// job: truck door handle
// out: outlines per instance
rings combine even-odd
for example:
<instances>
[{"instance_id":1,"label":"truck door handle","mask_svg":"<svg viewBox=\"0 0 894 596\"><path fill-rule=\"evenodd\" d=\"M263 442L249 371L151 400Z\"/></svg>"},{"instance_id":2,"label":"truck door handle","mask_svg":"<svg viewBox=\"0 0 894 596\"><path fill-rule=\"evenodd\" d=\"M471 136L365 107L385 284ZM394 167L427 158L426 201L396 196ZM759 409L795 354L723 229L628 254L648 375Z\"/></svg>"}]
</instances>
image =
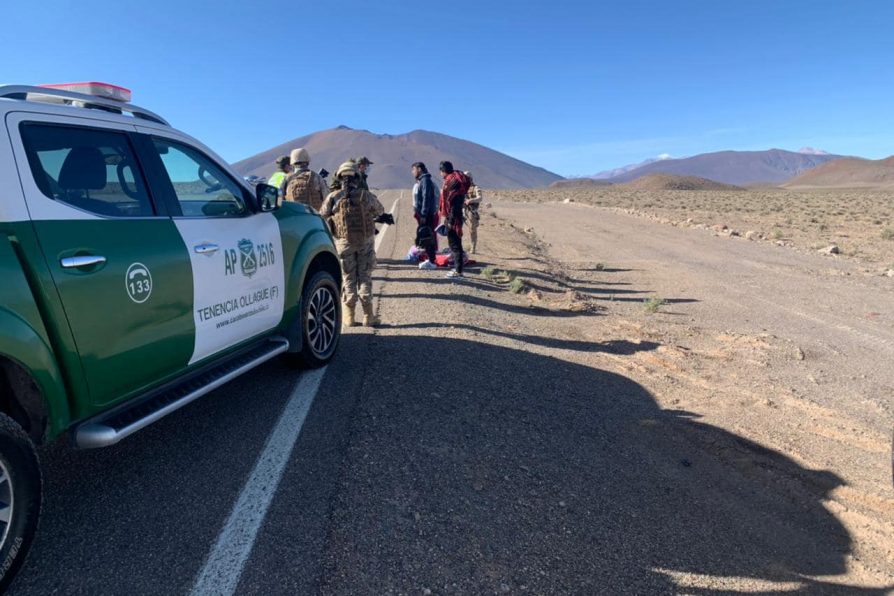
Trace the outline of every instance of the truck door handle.
<instances>
[{"instance_id":1,"label":"truck door handle","mask_svg":"<svg viewBox=\"0 0 894 596\"><path fill-rule=\"evenodd\" d=\"M219 250L219 246L215 244L209 243L202 243L194 246L195 252L199 254L212 254Z\"/></svg>"},{"instance_id":2,"label":"truck door handle","mask_svg":"<svg viewBox=\"0 0 894 596\"><path fill-rule=\"evenodd\" d=\"M104 264L107 260L105 256L91 255L83 255L79 256L67 257L60 259L60 263L63 268L79 268Z\"/></svg>"}]
</instances>

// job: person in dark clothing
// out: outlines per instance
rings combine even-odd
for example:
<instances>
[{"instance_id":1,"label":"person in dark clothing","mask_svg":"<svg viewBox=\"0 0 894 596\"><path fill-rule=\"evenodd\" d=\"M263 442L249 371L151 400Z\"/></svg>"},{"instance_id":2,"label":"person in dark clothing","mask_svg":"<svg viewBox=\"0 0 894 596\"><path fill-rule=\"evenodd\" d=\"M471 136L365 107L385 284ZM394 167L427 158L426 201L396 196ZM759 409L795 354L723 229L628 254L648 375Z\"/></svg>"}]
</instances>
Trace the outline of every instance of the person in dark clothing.
<instances>
[{"instance_id":1,"label":"person in dark clothing","mask_svg":"<svg viewBox=\"0 0 894 596\"><path fill-rule=\"evenodd\" d=\"M436 269L435 258L437 250L437 238L435 231L438 221L438 191L424 163L416 162L410 167L416 182L413 188L413 202L414 216L417 222L417 244L426 250L428 261L420 263L419 269ZM427 240L422 238L422 233L427 236Z\"/></svg>"},{"instance_id":2,"label":"person in dark clothing","mask_svg":"<svg viewBox=\"0 0 894 596\"><path fill-rule=\"evenodd\" d=\"M448 242L454 261L454 268L446 276L451 278L463 278L463 249L462 245L463 209L470 184L470 180L463 172L454 170L452 163L448 161L441 161L439 169L444 181L440 196L440 215L444 220L447 227Z\"/></svg>"}]
</instances>

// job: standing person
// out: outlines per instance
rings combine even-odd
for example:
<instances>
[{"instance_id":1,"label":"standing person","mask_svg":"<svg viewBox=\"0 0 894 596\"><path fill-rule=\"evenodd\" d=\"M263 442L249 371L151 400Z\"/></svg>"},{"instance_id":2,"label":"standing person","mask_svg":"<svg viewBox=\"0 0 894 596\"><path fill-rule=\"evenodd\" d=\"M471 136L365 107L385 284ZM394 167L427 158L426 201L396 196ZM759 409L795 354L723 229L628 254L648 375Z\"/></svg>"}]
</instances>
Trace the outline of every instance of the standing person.
<instances>
[{"instance_id":1,"label":"standing person","mask_svg":"<svg viewBox=\"0 0 894 596\"><path fill-rule=\"evenodd\" d=\"M374 326L379 324L378 318L374 315L372 297L372 273L376 260L374 240L375 234L374 220L385 211L375 195L359 187L361 179L354 163L348 160L338 168L335 178L339 180L341 188L328 194L322 206L320 213L334 231L336 249L341 263L343 279L343 324L348 327L356 325L354 317L356 304L359 298L364 314L363 326Z\"/></svg>"},{"instance_id":2,"label":"standing person","mask_svg":"<svg viewBox=\"0 0 894 596\"><path fill-rule=\"evenodd\" d=\"M419 269L433 269L437 268L435 261L437 243L435 231L438 217L438 190L423 162L415 162L410 168L416 181L413 188L413 202L414 216L417 222L417 244L423 242L429 260L420 263ZM426 238L420 238L420 231L426 232L423 228L427 228Z\"/></svg>"},{"instance_id":3,"label":"standing person","mask_svg":"<svg viewBox=\"0 0 894 596\"><path fill-rule=\"evenodd\" d=\"M331 180L330 179L329 191L341 190L341 183L338 176L333 176ZM352 163L356 166L355 159L352 158L343 163Z\"/></svg>"},{"instance_id":4,"label":"standing person","mask_svg":"<svg viewBox=\"0 0 894 596\"><path fill-rule=\"evenodd\" d=\"M297 202L308 205L315 210L319 211L328 192L325 182L319 174L309 170L310 156L306 149L299 148L291 151L290 160L294 170L283 182L285 200Z\"/></svg>"},{"instance_id":5,"label":"standing person","mask_svg":"<svg viewBox=\"0 0 894 596\"><path fill-rule=\"evenodd\" d=\"M444 182L440 196L440 214L446 224L448 242L454 261L454 268L446 275L450 278L463 278L463 249L462 245L463 209L470 183L468 177L460 171L456 171L450 161L441 161L439 169Z\"/></svg>"},{"instance_id":6,"label":"standing person","mask_svg":"<svg viewBox=\"0 0 894 596\"><path fill-rule=\"evenodd\" d=\"M292 171L292 167L290 164L290 160L289 156L280 156L275 161L278 170L268 178L267 184L276 187L282 191L282 185L285 179Z\"/></svg>"},{"instance_id":7,"label":"standing person","mask_svg":"<svg viewBox=\"0 0 894 596\"><path fill-rule=\"evenodd\" d=\"M360 182L360 188L369 191L369 186L367 180L369 171L371 170L370 166L374 163L369 160L366 156L362 156L353 160L355 163L361 179Z\"/></svg>"},{"instance_id":8,"label":"standing person","mask_svg":"<svg viewBox=\"0 0 894 596\"><path fill-rule=\"evenodd\" d=\"M477 250L478 229L480 220L479 208L483 198L480 188L475 183L470 172L465 170L464 174L468 177L470 183L467 198L464 204L464 212L466 219L469 223L471 247L471 253L475 254Z\"/></svg>"}]
</instances>

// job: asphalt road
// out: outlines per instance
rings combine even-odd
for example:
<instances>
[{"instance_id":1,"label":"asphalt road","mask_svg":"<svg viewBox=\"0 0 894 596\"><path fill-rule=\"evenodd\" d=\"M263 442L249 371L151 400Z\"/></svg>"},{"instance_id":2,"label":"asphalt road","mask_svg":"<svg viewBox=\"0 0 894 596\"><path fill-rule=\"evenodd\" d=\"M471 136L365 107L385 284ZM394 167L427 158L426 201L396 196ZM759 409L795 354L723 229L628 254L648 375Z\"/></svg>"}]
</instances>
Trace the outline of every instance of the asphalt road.
<instances>
[{"instance_id":1,"label":"asphalt road","mask_svg":"<svg viewBox=\"0 0 894 596\"><path fill-rule=\"evenodd\" d=\"M400 203L398 224L383 240L376 280L383 329L353 329L343 336L339 354L327 369L277 485L245 565L232 563L236 594L676 593L678 589L668 571L783 582L843 573L850 539L841 524L823 506L823 499L839 481L834 475L804 468L783 455L681 413L659 408L650 392L626 377L550 355L548 335L535 343L518 330L526 318L539 316L481 288L475 280L452 284L439 272L421 272L400 260L413 236L408 203ZM112 448L77 452L60 442L41 450L47 491L37 542L11 592L17 594L190 594L283 410L294 396L301 375L277 360L260 367ZM806 592L837 592L837 587L808 582ZM380 196L387 208L400 194L387 191ZM882 590L857 590L850 593L883 594ZM689 593L740 593L732 589Z\"/></svg>"}]
</instances>

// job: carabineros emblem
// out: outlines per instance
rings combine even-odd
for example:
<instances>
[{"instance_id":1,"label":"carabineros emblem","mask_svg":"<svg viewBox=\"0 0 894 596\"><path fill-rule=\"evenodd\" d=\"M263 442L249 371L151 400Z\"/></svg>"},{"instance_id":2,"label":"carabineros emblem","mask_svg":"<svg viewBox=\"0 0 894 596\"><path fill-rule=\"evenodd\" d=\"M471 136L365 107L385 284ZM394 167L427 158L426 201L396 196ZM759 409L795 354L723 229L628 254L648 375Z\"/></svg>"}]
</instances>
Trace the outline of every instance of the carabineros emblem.
<instances>
[{"instance_id":1,"label":"carabineros emblem","mask_svg":"<svg viewBox=\"0 0 894 596\"><path fill-rule=\"evenodd\" d=\"M256 273L258 269L258 265L256 255L254 248L253 242L247 239L243 239L238 242L238 246L240 253L240 264L243 275L250 277Z\"/></svg>"}]
</instances>

